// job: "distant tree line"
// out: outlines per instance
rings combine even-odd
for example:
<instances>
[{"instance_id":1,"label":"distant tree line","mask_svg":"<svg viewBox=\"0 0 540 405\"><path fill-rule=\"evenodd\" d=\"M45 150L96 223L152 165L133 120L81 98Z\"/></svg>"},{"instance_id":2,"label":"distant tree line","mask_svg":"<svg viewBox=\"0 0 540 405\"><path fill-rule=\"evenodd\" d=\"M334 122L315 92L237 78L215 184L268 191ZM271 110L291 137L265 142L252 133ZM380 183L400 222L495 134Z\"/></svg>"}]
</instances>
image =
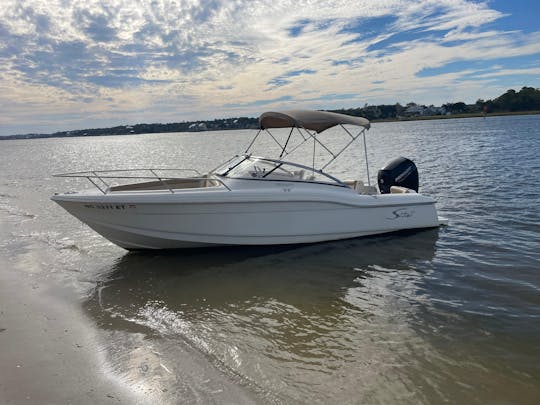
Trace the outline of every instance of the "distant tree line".
<instances>
[{"instance_id":1,"label":"distant tree line","mask_svg":"<svg viewBox=\"0 0 540 405\"><path fill-rule=\"evenodd\" d=\"M396 119L408 117L443 115L469 114L513 112L540 111L540 89L536 89L531 87L523 87L520 91L516 92L512 88L502 95L492 100L485 101L482 99L477 100L474 104L467 104L463 102L448 103L444 104L440 107L420 105L412 102L404 106L398 103L391 105L366 105L363 107L333 110L335 112L356 116L361 116L373 121L374 120Z\"/></svg>"},{"instance_id":2,"label":"distant tree line","mask_svg":"<svg viewBox=\"0 0 540 405\"><path fill-rule=\"evenodd\" d=\"M49 134L29 134L9 136L0 136L0 140L7 139L49 138L56 137L106 136L109 135L126 135L156 133L185 132L193 132L234 129L249 129L258 128L258 118L242 117L237 118L217 119L209 121L194 121L163 124L159 123L128 125L117 126L108 128L98 128L56 132Z\"/></svg>"},{"instance_id":3,"label":"distant tree line","mask_svg":"<svg viewBox=\"0 0 540 405\"><path fill-rule=\"evenodd\" d=\"M507 111L512 112L531 111L540 110L540 89L536 89L531 87L523 87L520 91L516 92L515 90L511 89L494 100L489 100L483 103L487 110L486 112L503 112ZM482 103L482 100L478 101Z\"/></svg>"},{"instance_id":4,"label":"distant tree line","mask_svg":"<svg viewBox=\"0 0 540 405\"><path fill-rule=\"evenodd\" d=\"M366 105L362 107L346 109L330 110L331 111L354 116L362 116L372 121L381 120L392 120L404 118L441 115L449 115L516 112L540 111L540 89L529 87L523 87L520 91L510 90L495 99L486 101L479 99L473 104L467 104L463 102L447 103L439 107L421 105L411 102L404 106L398 103L390 105ZM99 128L57 132L49 134L31 134L8 136L0 136L0 140L4 139L60 137L91 136L178 132L191 132L236 129L251 129L258 128L258 119L250 117L218 119L206 121L193 121L163 124L159 123L116 126L111 128Z\"/></svg>"}]
</instances>

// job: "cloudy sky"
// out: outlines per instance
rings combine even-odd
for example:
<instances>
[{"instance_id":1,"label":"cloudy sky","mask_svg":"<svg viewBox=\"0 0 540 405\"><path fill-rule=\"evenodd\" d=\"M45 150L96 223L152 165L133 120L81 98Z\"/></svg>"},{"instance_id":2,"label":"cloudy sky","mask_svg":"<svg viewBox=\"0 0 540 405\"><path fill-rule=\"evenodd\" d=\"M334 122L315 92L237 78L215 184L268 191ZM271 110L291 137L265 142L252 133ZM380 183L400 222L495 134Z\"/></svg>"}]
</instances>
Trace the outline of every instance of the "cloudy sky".
<instances>
[{"instance_id":1,"label":"cloudy sky","mask_svg":"<svg viewBox=\"0 0 540 405\"><path fill-rule=\"evenodd\" d=\"M255 116L264 110L294 108L336 108L411 101L438 105L451 101L473 102L480 98L493 98L510 88L540 87L540 0L497 0L477 1L455 0L81 0L0 0L0 135L100 127L147 122L169 122L239 116Z\"/></svg>"}]
</instances>

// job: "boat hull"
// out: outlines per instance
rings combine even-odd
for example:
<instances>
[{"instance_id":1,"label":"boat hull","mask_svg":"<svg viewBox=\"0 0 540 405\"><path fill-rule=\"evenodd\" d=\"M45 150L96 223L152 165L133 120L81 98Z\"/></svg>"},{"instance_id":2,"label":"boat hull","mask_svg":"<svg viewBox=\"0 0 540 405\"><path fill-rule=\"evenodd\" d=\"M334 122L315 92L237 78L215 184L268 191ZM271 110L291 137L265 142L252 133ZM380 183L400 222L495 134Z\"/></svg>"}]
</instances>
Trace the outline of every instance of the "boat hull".
<instances>
[{"instance_id":1,"label":"boat hull","mask_svg":"<svg viewBox=\"0 0 540 405\"><path fill-rule=\"evenodd\" d=\"M416 194L364 196L351 193L338 193L325 196L304 194L280 196L262 193L223 192L215 193L170 194L150 200L144 196L134 195L115 195L95 196L74 194L56 195L52 199L74 216L115 244L128 250L149 249L168 249L236 245L266 245L310 243L351 238L410 229L435 227L439 225L434 199Z\"/></svg>"}]
</instances>

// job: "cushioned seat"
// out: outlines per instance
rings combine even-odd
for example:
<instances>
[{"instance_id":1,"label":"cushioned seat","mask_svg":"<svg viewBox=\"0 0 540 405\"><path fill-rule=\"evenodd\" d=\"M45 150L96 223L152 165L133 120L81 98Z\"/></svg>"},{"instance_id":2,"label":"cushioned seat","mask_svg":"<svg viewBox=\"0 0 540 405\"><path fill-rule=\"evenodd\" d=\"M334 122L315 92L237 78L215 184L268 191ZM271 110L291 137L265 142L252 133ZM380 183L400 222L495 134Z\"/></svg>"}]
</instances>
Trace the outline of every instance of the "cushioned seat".
<instances>
[{"instance_id":1,"label":"cushioned seat","mask_svg":"<svg viewBox=\"0 0 540 405\"><path fill-rule=\"evenodd\" d=\"M395 186L391 186L390 188L390 192L391 194L410 193L415 193L415 191L405 187Z\"/></svg>"}]
</instances>

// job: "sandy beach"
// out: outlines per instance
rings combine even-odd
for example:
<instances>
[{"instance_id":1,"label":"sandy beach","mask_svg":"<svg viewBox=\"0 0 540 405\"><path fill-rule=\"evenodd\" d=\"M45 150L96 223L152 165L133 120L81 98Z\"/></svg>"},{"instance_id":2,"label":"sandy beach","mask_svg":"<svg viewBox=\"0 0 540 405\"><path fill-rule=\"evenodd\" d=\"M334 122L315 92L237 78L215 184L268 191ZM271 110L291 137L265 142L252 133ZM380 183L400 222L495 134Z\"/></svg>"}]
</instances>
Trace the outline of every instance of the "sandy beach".
<instances>
[{"instance_id":1,"label":"sandy beach","mask_svg":"<svg viewBox=\"0 0 540 405\"><path fill-rule=\"evenodd\" d=\"M22 215L21 210L0 213L0 404L75 404L224 403L248 404L257 402L253 392L221 371L204 356L189 347L175 344L168 350L159 345L168 343L149 339L144 328L120 331L111 322L108 330L101 330L82 305L85 300L85 290L95 281L90 274L80 274L71 267L77 267L75 258L81 254L73 245L51 247L43 244L35 233L22 244L15 241L14 235L25 234L24 229L40 219L30 214ZM64 272L74 272L75 277L63 277ZM164 349L172 356L163 355ZM178 362L174 365L171 356Z\"/></svg>"},{"instance_id":2,"label":"sandy beach","mask_svg":"<svg viewBox=\"0 0 540 405\"><path fill-rule=\"evenodd\" d=\"M158 403L231 403L247 404L258 402L246 388L236 384L220 372L201 355L187 348L176 348L176 354L182 361L184 368L176 369L164 365L155 346L149 343L139 334L122 334L111 341L99 333L80 307L80 300L72 291L34 273L21 272L20 265L28 266L29 262L17 263L2 257L0 263L0 371L0 404L135 404Z\"/></svg>"},{"instance_id":3,"label":"sandy beach","mask_svg":"<svg viewBox=\"0 0 540 405\"><path fill-rule=\"evenodd\" d=\"M0 344L2 348L0 352L0 402L6 404L28 403L33 404L130 403L143 403L145 399L132 393L112 376L105 373L103 361L99 359L99 348L94 331L81 311L76 305L76 300L69 291L47 283L24 280L25 274L19 272L16 266L2 258L0 266Z\"/></svg>"},{"instance_id":4,"label":"sandy beach","mask_svg":"<svg viewBox=\"0 0 540 405\"><path fill-rule=\"evenodd\" d=\"M132 392L105 369L95 331L81 310L78 299L71 290L60 286L51 278L44 275L46 269L40 268L40 259L29 250L19 255L15 255L8 258L0 254L0 348L0 402L4 404L63 404L102 403L106 404L131 403L145 403L144 398ZM1 235L6 237L6 223L2 223Z\"/></svg>"}]
</instances>

